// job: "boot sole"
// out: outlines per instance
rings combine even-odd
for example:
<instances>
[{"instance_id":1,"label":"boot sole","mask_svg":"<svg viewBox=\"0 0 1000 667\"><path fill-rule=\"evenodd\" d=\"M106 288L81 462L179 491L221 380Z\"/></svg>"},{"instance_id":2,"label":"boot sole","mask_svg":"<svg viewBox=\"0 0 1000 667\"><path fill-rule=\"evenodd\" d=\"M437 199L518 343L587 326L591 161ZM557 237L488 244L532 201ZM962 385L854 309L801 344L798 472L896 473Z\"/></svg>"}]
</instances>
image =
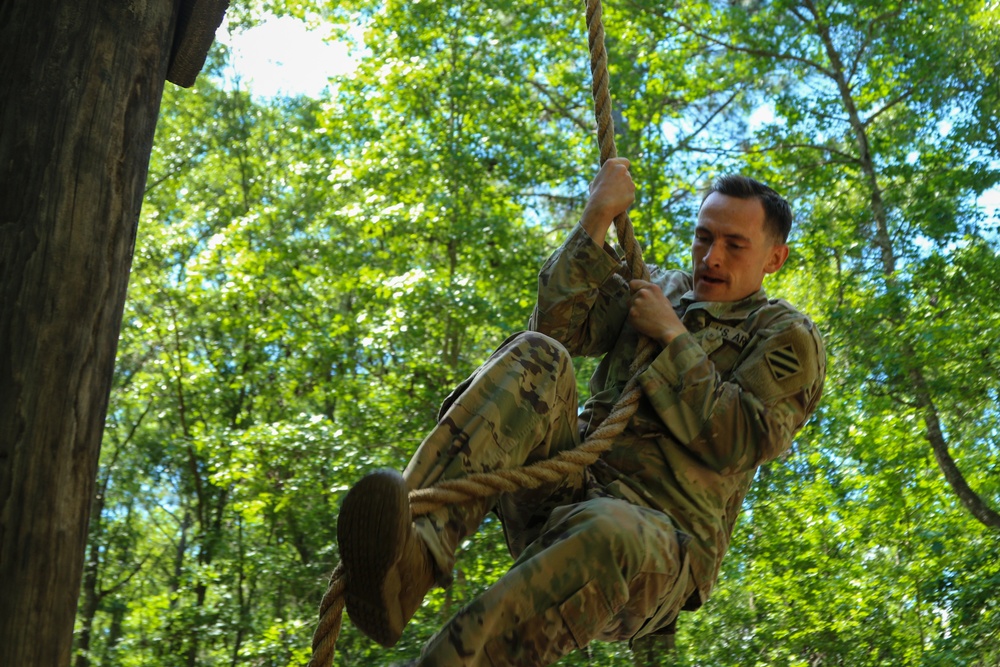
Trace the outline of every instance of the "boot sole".
<instances>
[{"instance_id":1,"label":"boot sole","mask_svg":"<svg viewBox=\"0 0 1000 667\"><path fill-rule=\"evenodd\" d=\"M394 471L378 470L364 477L345 495L338 521L337 532L340 555L346 569L345 602L347 612L355 626L370 638L385 647L393 647L401 637L403 626L399 597L401 585L397 564L402 546L411 524L407 487L401 475Z\"/></svg>"}]
</instances>

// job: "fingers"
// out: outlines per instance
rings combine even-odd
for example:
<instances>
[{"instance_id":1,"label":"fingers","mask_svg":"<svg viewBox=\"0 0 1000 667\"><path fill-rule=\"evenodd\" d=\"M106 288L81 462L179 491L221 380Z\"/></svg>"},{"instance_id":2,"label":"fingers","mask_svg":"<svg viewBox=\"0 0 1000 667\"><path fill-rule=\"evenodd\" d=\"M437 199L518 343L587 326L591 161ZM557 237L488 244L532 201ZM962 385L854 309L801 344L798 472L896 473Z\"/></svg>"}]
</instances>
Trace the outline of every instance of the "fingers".
<instances>
[{"instance_id":1,"label":"fingers","mask_svg":"<svg viewBox=\"0 0 1000 667\"><path fill-rule=\"evenodd\" d=\"M635 185L630 174L628 161L622 158L606 162L591 185L591 197L611 209L615 215L624 211L633 203L635 196Z\"/></svg>"},{"instance_id":2,"label":"fingers","mask_svg":"<svg viewBox=\"0 0 1000 667\"><path fill-rule=\"evenodd\" d=\"M678 335L686 330L660 286L654 283L639 279L634 279L629 282L631 296L628 315L628 322L639 332L658 341L665 346Z\"/></svg>"},{"instance_id":3,"label":"fingers","mask_svg":"<svg viewBox=\"0 0 1000 667\"><path fill-rule=\"evenodd\" d=\"M629 169L630 169L630 161L625 158L611 158L605 162L597 178L607 175L605 180L613 180L628 184L634 187Z\"/></svg>"},{"instance_id":4,"label":"fingers","mask_svg":"<svg viewBox=\"0 0 1000 667\"><path fill-rule=\"evenodd\" d=\"M580 223L597 243L602 243L615 217L625 212L633 204L635 197L635 186L628 170L631 162L624 158L613 158L606 161L590 186L590 195Z\"/></svg>"},{"instance_id":5,"label":"fingers","mask_svg":"<svg viewBox=\"0 0 1000 667\"><path fill-rule=\"evenodd\" d=\"M647 289L651 289L658 293L662 293L660 286L651 282L639 279L632 279L629 283L630 292L634 295L641 290L645 288Z\"/></svg>"},{"instance_id":6,"label":"fingers","mask_svg":"<svg viewBox=\"0 0 1000 667\"><path fill-rule=\"evenodd\" d=\"M669 304L658 285L650 282L638 279L634 279L629 282L630 294L630 310L629 314L630 318L663 317L658 314L665 310Z\"/></svg>"},{"instance_id":7,"label":"fingers","mask_svg":"<svg viewBox=\"0 0 1000 667\"><path fill-rule=\"evenodd\" d=\"M590 185L590 191L593 192L603 184L612 183L620 184L625 183L634 188L629 170L630 166L630 161L625 158L611 158L604 163L596 176Z\"/></svg>"}]
</instances>

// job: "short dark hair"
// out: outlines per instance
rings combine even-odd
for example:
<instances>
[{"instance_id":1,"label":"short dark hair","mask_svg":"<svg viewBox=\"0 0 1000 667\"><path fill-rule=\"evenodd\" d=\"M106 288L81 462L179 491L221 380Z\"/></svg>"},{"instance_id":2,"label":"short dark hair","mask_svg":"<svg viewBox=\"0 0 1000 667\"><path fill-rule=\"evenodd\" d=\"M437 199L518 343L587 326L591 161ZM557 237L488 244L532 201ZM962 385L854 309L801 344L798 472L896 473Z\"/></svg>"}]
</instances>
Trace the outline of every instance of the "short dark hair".
<instances>
[{"instance_id":1,"label":"short dark hair","mask_svg":"<svg viewBox=\"0 0 1000 667\"><path fill-rule=\"evenodd\" d=\"M786 243L793 223L793 215L789 203L773 189L754 179L743 175L733 174L719 177L706 191L702 201L714 192L727 196L743 199L756 199L761 202L764 212L765 231L782 243Z\"/></svg>"}]
</instances>

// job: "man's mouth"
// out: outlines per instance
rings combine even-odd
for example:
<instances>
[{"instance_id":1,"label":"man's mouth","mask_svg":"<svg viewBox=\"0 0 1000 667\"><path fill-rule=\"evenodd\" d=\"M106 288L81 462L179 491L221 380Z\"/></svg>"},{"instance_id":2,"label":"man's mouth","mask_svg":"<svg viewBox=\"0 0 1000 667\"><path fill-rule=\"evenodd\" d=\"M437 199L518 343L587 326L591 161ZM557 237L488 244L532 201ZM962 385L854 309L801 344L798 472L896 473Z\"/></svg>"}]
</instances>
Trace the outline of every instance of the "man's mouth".
<instances>
[{"instance_id":1,"label":"man's mouth","mask_svg":"<svg viewBox=\"0 0 1000 667\"><path fill-rule=\"evenodd\" d=\"M704 282L709 284L718 285L725 284L725 279L712 275L704 274L700 274L700 280Z\"/></svg>"}]
</instances>

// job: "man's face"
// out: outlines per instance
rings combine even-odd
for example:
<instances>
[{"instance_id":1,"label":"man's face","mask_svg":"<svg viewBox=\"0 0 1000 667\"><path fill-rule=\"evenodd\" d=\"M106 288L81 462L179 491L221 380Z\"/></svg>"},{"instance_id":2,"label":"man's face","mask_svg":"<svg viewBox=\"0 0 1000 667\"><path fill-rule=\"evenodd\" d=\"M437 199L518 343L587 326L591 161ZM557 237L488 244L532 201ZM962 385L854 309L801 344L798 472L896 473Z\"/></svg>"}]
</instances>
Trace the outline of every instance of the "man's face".
<instances>
[{"instance_id":1,"label":"man's face","mask_svg":"<svg viewBox=\"0 0 1000 667\"><path fill-rule=\"evenodd\" d=\"M699 301L732 302L745 298L760 289L765 275L776 272L788 256L788 246L771 237L765 230L763 205L756 199L741 199L713 192L705 199L699 212L692 252L695 299Z\"/></svg>"}]
</instances>

